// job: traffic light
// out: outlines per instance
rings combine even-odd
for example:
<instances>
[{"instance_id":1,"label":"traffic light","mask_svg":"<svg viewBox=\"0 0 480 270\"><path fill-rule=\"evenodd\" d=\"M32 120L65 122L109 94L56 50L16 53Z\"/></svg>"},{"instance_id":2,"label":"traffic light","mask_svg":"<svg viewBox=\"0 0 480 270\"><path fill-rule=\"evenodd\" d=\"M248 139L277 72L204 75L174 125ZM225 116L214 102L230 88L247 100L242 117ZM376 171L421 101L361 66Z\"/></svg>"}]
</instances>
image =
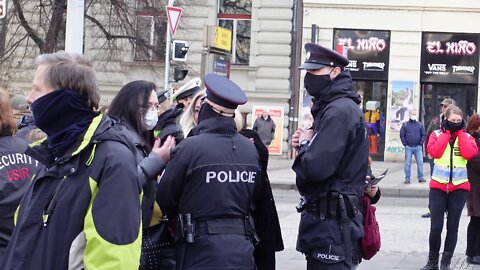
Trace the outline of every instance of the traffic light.
<instances>
[{"instance_id":1,"label":"traffic light","mask_svg":"<svg viewBox=\"0 0 480 270\"><path fill-rule=\"evenodd\" d=\"M188 48L189 50L188 43L185 41L177 40L173 41L172 59L175 61L185 61L187 60L187 56Z\"/></svg>"},{"instance_id":2,"label":"traffic light","mask_svg":"<svg viewBox=\"0 0 480 270\"><path fill-rule=\"evenodd\" d=\"M173 78L175 82L177 82L183 80L186 76L188 72L188 69L178 68L180 67L174 67L174 71Z\"/></svg>"}]
</instances>

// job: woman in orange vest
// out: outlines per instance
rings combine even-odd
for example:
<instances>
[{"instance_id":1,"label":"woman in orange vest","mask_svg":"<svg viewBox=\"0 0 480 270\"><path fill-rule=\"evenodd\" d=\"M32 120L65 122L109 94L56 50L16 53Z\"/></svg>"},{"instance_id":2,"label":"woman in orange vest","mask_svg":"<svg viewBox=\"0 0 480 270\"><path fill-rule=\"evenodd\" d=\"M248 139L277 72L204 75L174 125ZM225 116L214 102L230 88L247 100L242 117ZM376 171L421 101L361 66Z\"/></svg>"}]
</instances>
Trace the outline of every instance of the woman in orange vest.
<instances>
[{"instance_id":1,"label":"woman in orange vest","mask_svg":"<svg viewBox=\"0 0 480 270\"><path fill-rule=\"evenodd\" d=\"M430 136L426 151L434 158L434 169L430 183L429 204L431 215L431 226L429 240L429 255L427 264L421 270L434 270L438 269L439 257L439 252L441 244L441 235L444 223L444 213L447 212L447 232L444 245L444 250L441 261L440 269L444 270L451 269L450 265L457 241L458 229L461 213L465 203L470 187L467 175L467 160L475 156L478 151L474 138L464 131L465 123L462 110L454 105L449 105L446 112L446 119L442 121L440 129L433 132Z\"/></svg>"}]
</instances>

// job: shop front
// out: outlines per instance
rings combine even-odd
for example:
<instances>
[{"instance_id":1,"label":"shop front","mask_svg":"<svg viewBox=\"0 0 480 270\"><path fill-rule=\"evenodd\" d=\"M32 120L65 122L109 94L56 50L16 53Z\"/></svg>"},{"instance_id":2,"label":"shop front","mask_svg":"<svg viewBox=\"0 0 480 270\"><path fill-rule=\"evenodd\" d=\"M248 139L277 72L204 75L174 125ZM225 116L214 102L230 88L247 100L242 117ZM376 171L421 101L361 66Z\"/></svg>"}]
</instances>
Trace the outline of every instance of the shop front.
<instances>
[{"instance_id":1,"label":"shop front","mask_svg":"<svg viewBox=\"0 0 480 270\"><path fill-rule=\"evenodd\" d=\"M383 160L385 145L385 124L387 104L388 75L389 69L390 41L390 31L378 30L333 29L333 48L342 54L348 57L350 61L348 68L351 72L354 83L354 90L363 97L361 107L364 112L365 119L368 123L369 143L369 152L372 158L378 160Z\"/></svg>"},{"instance_id":2,"label":"shop front","mask_svg":"<svg viewBox=\"0 0 480 270\"><path fill-rule=\"evenodd\" d=\"M463 111L467 118L477 111L478 79L479 54L478 50L479 38L479 34L452 33L422 32L422 39L420 75L421 91L420 116L427 129L433 117L440 115L440 104L444 98L452 98Z\"/></svg>"}]
</instances>

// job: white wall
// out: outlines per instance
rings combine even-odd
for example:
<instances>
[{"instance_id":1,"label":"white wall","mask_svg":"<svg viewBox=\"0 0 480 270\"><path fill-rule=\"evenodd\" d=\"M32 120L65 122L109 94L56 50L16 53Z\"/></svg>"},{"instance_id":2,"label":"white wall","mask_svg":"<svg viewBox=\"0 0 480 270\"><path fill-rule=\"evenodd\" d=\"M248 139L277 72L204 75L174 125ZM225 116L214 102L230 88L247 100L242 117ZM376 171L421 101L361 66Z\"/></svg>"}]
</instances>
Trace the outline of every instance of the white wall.
<instances>
[{"instance_id":1,"label":"white wall","mask_svg":"<svg viewBox=\"0 0 480 270\"><path fill-rule=\"evenodd\" d=\"M304 42L309 42L311 35L311 24L317 24L320 28L319 40L321 44L331 48L333 41L333 28L365 29L378 30L391 30L391 36L388 94L387 106L390 106L392 81L415 81L414 97L415 105L418 111L420 96L420 85L419 81L420 73L421 40L422 32L452 32L479 33L480 17L480 1L438 1L428 0L420 1L412 0L396 1L392 0L378 1L354 0L347 1L339 0L320 1L310 0L304 0ZM385 155L386 160L398 159L402 158ZM388 135L386 139L388 146Z\"/></svg>"}]
</instances>

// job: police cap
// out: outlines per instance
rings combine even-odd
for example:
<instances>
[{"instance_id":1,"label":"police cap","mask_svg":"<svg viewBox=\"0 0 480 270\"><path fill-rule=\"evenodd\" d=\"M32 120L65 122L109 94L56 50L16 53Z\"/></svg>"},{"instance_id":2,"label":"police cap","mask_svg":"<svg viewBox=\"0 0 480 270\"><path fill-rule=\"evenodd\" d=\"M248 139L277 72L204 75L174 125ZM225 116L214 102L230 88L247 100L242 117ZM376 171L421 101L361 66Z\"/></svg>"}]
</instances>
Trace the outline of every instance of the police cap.
<instances>
[{"instance_id":1,"label":"police cap","mask_svg":"<svg viewBox=\"0 0 480 270\"><path fill-rule=\"evenodd\" d=\"M232 81L225 77L214 73L205 75L206 96L208 100L220 106L230 109L236 109L240 105L245 104L248 100L245 94L239 86Z\"/></svg>"},{"instance_id":2,"label":"police cap","mask_svg":"<svg viewBox=\"0 0 480 270\"><path fill-rule=\"evenodd\" d=\"M172 95L172 99L177 100L177 101L185 98L193 96L200 90L201 81L199 78L195 78L186 83L181 87Z\"/></svg>"},{"instance_id":3,"label":"police cap","mask_svg":"<svg viewBox=\"0 0 480 270\"><path fill-rule=\"evenodd\" d=\"M344 68L349 64L349 60L335 51L329 49L317 44L311 43L305 43L306 56L305 61L298 69L313 70L318 69L329 66L332 67L339 67Z\"/></svg>"},{"instance_id":4,"label":"police cap","mask_svg":"<svg viewBox=\"0 0 480 270\"><path fill-rule=\"evenodd\" d=\"M167 101L167 97L164 95L169 91L165 90L161 90L163 91L160 91L157 93L158 101L159 104L165 101L166 99Z\"/></svg>"}]
</instances>

